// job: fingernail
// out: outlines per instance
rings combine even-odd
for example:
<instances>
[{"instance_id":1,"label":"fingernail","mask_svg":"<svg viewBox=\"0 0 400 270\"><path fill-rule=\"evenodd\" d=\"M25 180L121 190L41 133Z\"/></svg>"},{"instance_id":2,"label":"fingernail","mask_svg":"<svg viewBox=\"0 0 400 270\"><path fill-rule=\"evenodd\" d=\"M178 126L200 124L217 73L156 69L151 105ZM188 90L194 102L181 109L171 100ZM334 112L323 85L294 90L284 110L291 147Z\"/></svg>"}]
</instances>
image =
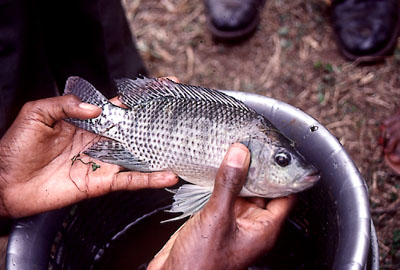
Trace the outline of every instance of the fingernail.
<instances>
[{"instance_id":1,"label":"fingernail","mask_svg":"<svg viewBox=\"0 0 400 270\"><path fill-rule=\"evenodd\" d=\"M94 111L99 109L100 108L96 106L91 104L82 102L82 103L79 104L79 107L85 110Z\"/></svg>"},{"instance_id":2,"label":"fingernail","mask_svg":"<svg viewBox=\"0 0 400 270\"><path fill-rule=\"evenodd\" d=\"M246 165L246 161L248 153L245 149L242 148L237 146L234 146L229 149L226 163L228 166L236 168L241 168Z\"/></svg>"},{"instance_id":3,"label":"fingernail","mask_svg":"<svg viewBox=\"0 0 400 270\"><path fill-rule=\"evenodd\" d=\"M177 180L178 178L178 176L177 175L173 173L168 171L163 171L165 172L160 172L156 174L154 174L152 180L157 181L165 181L166 179L169 180Z\"/></svg>"}]
</instances>

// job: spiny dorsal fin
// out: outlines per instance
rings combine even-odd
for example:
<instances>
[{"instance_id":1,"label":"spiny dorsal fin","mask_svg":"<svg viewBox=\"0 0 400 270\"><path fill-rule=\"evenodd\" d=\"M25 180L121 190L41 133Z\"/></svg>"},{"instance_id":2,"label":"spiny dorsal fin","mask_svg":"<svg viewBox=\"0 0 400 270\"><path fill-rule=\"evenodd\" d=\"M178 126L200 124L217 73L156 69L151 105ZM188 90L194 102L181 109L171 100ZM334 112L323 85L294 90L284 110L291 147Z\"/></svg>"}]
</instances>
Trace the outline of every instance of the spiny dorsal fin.
<instances>
[{"instance_id":1,"label":"spiny dorsal fin","mask_svg":"<svg viewBox=\"0 0 400 270\"><path fill-rule=\"evenodd\" d=\"M140 104L146 103L154 99L170 97L179 99L180 98L184 98L190 100L209 101L239 108L248 111L250 110L245 104L238 100L219 91L203 87L176 83L168 79L161 79L139 78L135 80L127 79L120 79L116 80L120 101L129 107L133 107Z\"/></svg>"}]
</instances>

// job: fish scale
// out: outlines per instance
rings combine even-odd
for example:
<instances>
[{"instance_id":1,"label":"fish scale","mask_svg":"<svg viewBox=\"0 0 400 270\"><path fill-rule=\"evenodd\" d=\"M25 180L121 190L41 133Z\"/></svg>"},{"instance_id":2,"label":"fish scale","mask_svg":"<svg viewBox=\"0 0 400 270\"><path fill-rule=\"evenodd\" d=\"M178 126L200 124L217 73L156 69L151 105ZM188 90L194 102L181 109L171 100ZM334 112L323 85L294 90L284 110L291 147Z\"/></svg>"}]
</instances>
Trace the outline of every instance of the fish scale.
<instances>
[{"instance_id":1,"label":"fish scale","mask_svg":"<svg viewBox=\"0 0 400 270\"><path fill-rule=\"evenodd\" d=\"M170 169L185 177L189 181L208 174L213 178L217 170L224 153L232 142L239 138L232 133L239 131L249 119L232 119L232 124L227 125L230 121L225 121L225 115L232 116L233 114L211 101L194 101L182 99L174 100L170 99L164 100L157 99L144 106L137 106L141 108L133 108L131 115L126 116L135 123L134 128L124 127L124 123L120 124L119 129L123 131L122 135L125 139L126 146L131 149L133 154L142 158L149 166L154 171L166 169ZM251 112L247 112L247 118L252 117ZM238 114L244 116L244 112Z\"/></svg>"},{"instance_id":2,"label":"fish scale","mask_svg":"<svg viewBox=\"0 0 400 270\"><path fill-rule=\"evenodd\" d=\"M116 164L132 170L147 172L166 170L171 170L185 180L195 185L189 188L184 186L178 190L174 197L175 202L171 210L175 212L182 211L185 217L200 209L211 193L216 174L225 154L232 143L239 142L244 143L251 151L251 162L246 182L240 194L242 196L279 197L311 187L318 179L315 168L304 160L294 147L294 143L281 134L268 120L241 102L221 92L207 88L175 83L164 79L151 79L145 78L133 80L127 79L116 80L120 101L129 108L125 109L112 104L89 83L79 77L70 77L67 82L65 94L75 94L85 102L97 105L102 108L102 113L96 118L87 120L67 119L72 124L105 137L85 151L87 155L105 162Z\"/></svg>"}]
</instances>

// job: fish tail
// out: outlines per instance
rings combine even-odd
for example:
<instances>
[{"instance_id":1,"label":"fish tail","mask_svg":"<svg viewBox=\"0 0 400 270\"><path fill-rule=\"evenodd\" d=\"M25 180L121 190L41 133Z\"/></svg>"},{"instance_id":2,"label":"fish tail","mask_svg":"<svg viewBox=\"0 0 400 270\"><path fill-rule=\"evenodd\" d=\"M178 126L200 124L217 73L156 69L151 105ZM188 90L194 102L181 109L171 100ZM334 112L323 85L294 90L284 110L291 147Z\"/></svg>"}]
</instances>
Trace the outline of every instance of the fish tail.
<instances>
[{"instance_id":1,"label":"fish tail","mask_svg":"<svg viewBox=\"0 0 400 270\"><path fill-rule=\"evenodd\" d=\"M91 84L85 80L79 77L69 77L67 80L64 95L71 94L75 95L79 98L84 102L97 106L103 109L107 107L112 105L105 96L104 96ZM102 112L99 116L93 119L82 120L69 118L64 120L78 127L97 134L101 134L106 132L112 125L102 118L106 117L104 116Z\"/></svg>"},{"instance_id":2,"label":"fish tail","mask_svg":"<svg viewBox=\"0 0 400 270\"><path fill-rule=\"evenodd\" d=\"M74 76L68 78L66 84L64 94L72 94L80 98L84 102L95 105L99 107L103 107L104 105L109 103L108 99L104 96L91 84L87 81L79 77Z\"/></svg>"}]
</instances>

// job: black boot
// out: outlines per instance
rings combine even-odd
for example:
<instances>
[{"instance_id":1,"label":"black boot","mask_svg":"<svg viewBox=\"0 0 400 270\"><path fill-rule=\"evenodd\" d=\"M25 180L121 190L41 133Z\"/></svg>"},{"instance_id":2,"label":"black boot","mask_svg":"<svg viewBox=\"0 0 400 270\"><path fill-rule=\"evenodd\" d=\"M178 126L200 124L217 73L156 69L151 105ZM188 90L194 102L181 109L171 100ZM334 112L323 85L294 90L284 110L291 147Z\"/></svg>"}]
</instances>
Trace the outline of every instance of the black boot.
<instances>
[{"instance_id":1,"label":"black boot","mask_svg":"<svg viewBox=\"0 0 400 270\"><path fill-rule=\"evenodd\" d=\"M399 33L400 23L399 19L400 15L399 4L397 0L334 0L331 9L332 22L338 45L341 52L347 59L351 60L370 61L374 61L378 60L384 56L390 55L393 51L397 42L397 37Z\"/></svg>"},{"instance_id":2,"label":"black boot","mask_svg":"<svg viewBox=\"0 0 400 270\"><path fill-rule=\"evenodd\" d=\"M234 41L243 39L251 35L256 29L260 21L260 12L265 3L265 0L205 0L208 25L208 28L211 32L214 38L225 41Z\"/></svg>"}]
</instances>

